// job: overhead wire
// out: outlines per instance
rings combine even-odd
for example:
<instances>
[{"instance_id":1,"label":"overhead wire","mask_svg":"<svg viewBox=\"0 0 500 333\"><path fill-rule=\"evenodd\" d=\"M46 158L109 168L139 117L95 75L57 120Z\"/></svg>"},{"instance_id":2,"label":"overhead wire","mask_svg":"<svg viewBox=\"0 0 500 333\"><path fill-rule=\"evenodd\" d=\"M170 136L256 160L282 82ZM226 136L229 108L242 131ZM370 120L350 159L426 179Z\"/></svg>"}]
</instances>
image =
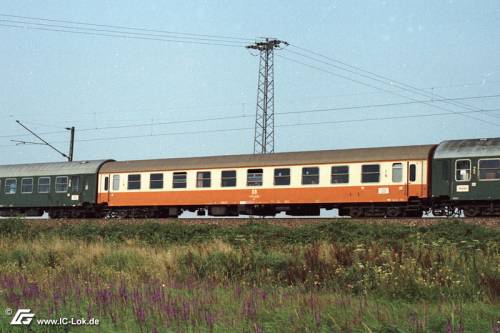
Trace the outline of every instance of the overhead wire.
<instances>
[{"instance_id":1,"label":"overhead wire","mask_svg":"<svg viewBox=\"0 0 500 333\"><path fill-rule=\"evenodd\" d=\"M13 14L0 13L0 16L5 17L15 18L49 22L53 22L70 24L79 25L100 27L121 29L126 30L130 30L159 33L172 35L191 36L203 37L214 38L220 38L232 40L251 41L255 40L252 38L248 38L231 36L221 35L205 34L201 34L182 32L154 29L134 27L119 25L99 24L87 22L71 20L49 19L50 18L28 16L12 15Z\"/></svg>"},{"instance_id":2,"label":"overhead wire","mask_svg":"<svg viewBox=\"0 0 500 333\"><path fill-rule=\"evenodd\" d=\"M307 67L312 68L325 73L360 84L366 86L382 91L413 101L418 101L417 99L389 90L376 86L372 84L368 83L334 72L325 69L320 67L302 62L298 60L294 59L278 54L277 56L292 62L300 64ZM458 113L456 114L462 114L467 117L474 119L493 126L500 127L500 124L496 123L472 116L468 114ZM435 105L429 102L424 102L421 104L424 104L434 108L440 109L445 111L454 112L453 110L448 109L441 106Z\"/></svg>"},{"instance_id":3,"label":"overhead wire","mask_svg":"<svg viewBox=\"0 0 500 333\"><path fill-rule=\"evenodd\" d=\"M388 77L375 73L375 72L366 70L358 66L351 65L346 62L308 49L291 44L288 44L292 47L339 64L354 70L351 70L338 66L298 52L287 49L286 51L302 56L327 65L373 80L397 87L401 89L412 93L431 98L431 97L446 98L445 96L426 91L422 89ZM450 101L446 103L471 110L478 110L475 107L461 102ZM367 73L363 74L357 72Z\"/></svg>"},{"instance_id":4,"label":"overhead wire","mask_svg":"<svg viewBox=\"0 0 500 333\"><path fill-rule=\"evenodd\" d=\"M423 117L438 116L458 114L466 114L482 112L490 113L499 111L500 109L488 109L484 110L477 110L427 114L422 114L406 116L395 116L375 117L355 119L331 121L323 121L319 123L306 123L286 124L275 126L278 127L300 126L307 125L318 125L322 123L327 124L347 123L369 121L414 118L419 115ZM148 123L132 124L111 126L107 126L96 128L85 128L78 130L80 132L104 130L143 127L149 127L153 125L166 125L184 123L203 122L210 121L227 120L253 117L253 115L237 115L230 116L172 121L154 124ZM344 107L303 110L297 111L291 111L277 112L276 115L306 113L341 111L357 109L370 108L387 107L404 105L419 104L425 101L418 101L416 102L404 102L363 105L359 105ZM500 93L496 95L461 97L454 100L476 99L483 98L491 98L500 97ZM211 130L203 131L169 133L170 135L177 134L211 133ZM159 134L152 134L148 135L144 135L120 137L107 137L110 138L129 138L157 136ZM248 128L230 128L222 130L214 130L215 132L244 130ZM45 132L39 133L40 135L66 133L68 131L55 131L51 132ZM2 135L0 138L29 136L29 134L23 134L21 135ZM9 147L15 145L0 145L0 147ZM86 142L90 140L81 139L76 141Z\"/></svg>"},{"instance_id":5,"label":"overhead wire","mask_svg":"<svg viewBox=\"0 0 500 333\"><path fill-rule=\"evenodd\" d=\"M86 31L70 30L56 29L40 27L36 27L24 25L24 26L9 24L0 24L0 26L4 27L8 27L21 29L36 30L56 32L85 35L107 37L113 37L127 39L132 39L154 41L170 42L203 45L241 48L242 46L238 44L218 43L213 43L200 41L186 40L178 40L162 38L145 37L132 35L128 35L123 33L118 34L102 33L92 32Z\"/></svg>"},{"instance_id":6,"label":"overhead wire","mask_svg":"<svg viewBox=\"0 0 500 333\"><path fill-rule=\"evenodd\" d=\"M358 105L341 107L313 109L309 109L294 111L284 111L274 113L278 115L326 112L341 111L359 109L363 109L387 107L400 106L404 105L419 104L430 102L434 103L453 100L466 100L477 99L496 98L500 97L500 94L495 94L491 95L469 96L443 99L429 100L422 100L402 102ZM153 123L141 123L94 127L84 128L78 129L78 132L96 131L117 129L147 127L167 125L213 121L229 120L254 117L254 114L241 114L243 115L220 116L216 117L204 118L186 119L167 121L160 121ZM25 136L29 136L29 134L8 134L6 135L0 135L0 138L18 137ZM51 131L39 133L41 135L46 135L63 133L67 133L67 131L59 130L61 131ZM41 124L37 124L41 126L48 126Z\"/></svg>"},{"instance_id":7,"label":"overhead wire","mask_svg":"<svg viewBox=\"0 0 500 333\"><path fill-rule=\"evenodd\" d=\"M440 112L442 113L424 114L414 114L408 115L388 116L356 119L340 120L331 121L311 122L293 123L276 125L276 127L288 127L311 126L331 124L353 123L374 121L406 119L426 117L431 117L453 115L457 115L457 112ZM119 136L82 139L75 140L75 142L86 142L109 141L113 141L127 139L131 139L153 137L171 136L176 135L204 134L209 133L219 133L248 130L254 130L254 127L241 127L239 128L217 129L190 131L148 134L135 135ZM483 112L496 112L500 111L500 107L496 109L487 109L479 111L458 111L459 114L465 114ZM13 147L19 145L0 145L0 147ZM54 143L64 143L67 141L55 141Z\"/></svg>"}]
</instances>

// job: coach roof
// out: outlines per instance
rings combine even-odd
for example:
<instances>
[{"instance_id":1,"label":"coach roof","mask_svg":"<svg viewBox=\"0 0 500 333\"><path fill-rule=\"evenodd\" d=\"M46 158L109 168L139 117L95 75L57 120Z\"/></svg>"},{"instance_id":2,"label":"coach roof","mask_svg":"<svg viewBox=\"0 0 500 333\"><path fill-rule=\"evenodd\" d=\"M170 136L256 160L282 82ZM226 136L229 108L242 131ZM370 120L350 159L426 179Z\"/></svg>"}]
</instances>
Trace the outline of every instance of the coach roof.
<instances>
[{"instance_id":1,"label":"coach roof","mask_svg":"<svg viewBox=\"0 0 500 333\"><path fill-rule=\"evenodd\" d=\"M22 177L43 176L66 175L89 174L96 174L102 165L109 160L95 160L93 161L83 161L65 162L43 163L27 164L5 165L0 165L0 178L13 177Z\"/></svg>"},{"instance_id":2,"label":"coach roof","mask_svg":"<svg viewBox=\"0 0 500 333\"><path fill-rule=\"evenodd\" d=\"M201 169L224 168L251 167L259 167L279 165L310 165L334 163L385 161L419 160L428 159L431 151L436 146L432 145L420 145L416 146L405 146L378 148L367 148L355 149L294 152L267 154L258 154L234 155L203 157L180 158L145 160L122 161L106 163L101 169L100 173L139 172L143 171L178 170Z\"/></svg>"},{"instance_id":3,"label":"coach roof","mask_svg":"<svg viewBox=\"0 0 500 333\"><path fill-rule=\"evenodd\" d=\"M500 138L492 138L486 139L478 139L456 140L445 141L439 144L435 152L434 157L436 159L471 157L481 157L500 156Z\"/></svg>"}]
</instances>

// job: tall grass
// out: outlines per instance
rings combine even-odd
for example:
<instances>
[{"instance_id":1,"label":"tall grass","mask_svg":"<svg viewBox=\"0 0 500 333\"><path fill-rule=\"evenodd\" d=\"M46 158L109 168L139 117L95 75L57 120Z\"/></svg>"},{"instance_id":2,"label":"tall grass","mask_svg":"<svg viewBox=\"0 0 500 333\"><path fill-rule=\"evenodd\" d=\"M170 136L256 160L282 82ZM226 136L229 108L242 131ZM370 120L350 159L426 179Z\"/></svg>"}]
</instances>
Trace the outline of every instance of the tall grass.
<instances>
[{"instance_id":1,"label":"tall grass","mask_svg":"<svg viewBox=\"0 0 500 333\"><path fill-rule=\"evenodd\" d=\"M98 223L67 225L42 225L16 220L8 222L1 220L0 228L0 306L14 308L27 307L33 309L39 318L69 316L98 317L102 320L101 332L124 331L157 332L184 331L219 331L260 332L264 331L391 332L500 332L500 253L499 230L455 222L446 222L431 227L373 226L346 222L325 223L293 229L257 223L228 228L151 223L140 224ZM12 331L4 317L0 322L0 331ZM32 330L43 332L46 327L31 325Z\"/></svg>"}]
</instances>

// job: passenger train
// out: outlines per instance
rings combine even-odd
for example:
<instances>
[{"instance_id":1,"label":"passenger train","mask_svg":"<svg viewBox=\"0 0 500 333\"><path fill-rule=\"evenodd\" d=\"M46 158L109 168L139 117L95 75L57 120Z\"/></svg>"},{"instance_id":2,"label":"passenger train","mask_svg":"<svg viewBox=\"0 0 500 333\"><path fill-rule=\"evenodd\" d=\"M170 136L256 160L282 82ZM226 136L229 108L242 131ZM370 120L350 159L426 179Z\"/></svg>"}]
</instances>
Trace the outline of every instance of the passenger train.
<instances>
[{"instance_id":1,"label":"passenger train","mask_svg":"<svg viewBox=\"0 0 500 333\"><path fill-rule=\"evenodd\" d=\"M445 141L436 145L424 145L279 153L260 155L241 155L125 161L106 160L8 165L0 166L0 216L40 216L47 212L51 218L145 218L177 217L185 211L196 212L200 215L221 216L256 215L261 216L273 216L282 212L292 216L318 216L321 209L338 209L338 216L363 217L419 217L431 213L435 216L449 216L463 214L468 217L485 216L500 216L500 138Z\"/></svg>"}]
</instances>

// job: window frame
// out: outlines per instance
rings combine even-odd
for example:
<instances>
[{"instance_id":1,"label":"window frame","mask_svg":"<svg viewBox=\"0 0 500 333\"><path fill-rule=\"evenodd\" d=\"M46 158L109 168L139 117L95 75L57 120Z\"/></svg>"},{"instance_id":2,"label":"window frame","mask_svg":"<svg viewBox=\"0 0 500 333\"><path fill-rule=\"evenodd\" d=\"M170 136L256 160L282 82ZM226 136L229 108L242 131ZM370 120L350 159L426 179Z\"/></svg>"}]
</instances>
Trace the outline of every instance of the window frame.
<instances>
[{"instance_id":1,"label":"window frame","mask_svg":"<svg viewBox=\"0 0 500 333\"><path fill-rule=\"evenodd\" d=\"M41 176L43 177L39 177L37 183L37 193L41 194L45 194L50 193L51 189L52 178L49 176ZM46 184L42 184L42 186L47 186L47 191L40 191L40 181L43 179L48 179L48 183Z\"/></svg>"},{"instance_id":2,"label":"window frame","mask_svg":"<svg viewBox=\"0 0 500 333\"><path fill-rule=\"evenodd\" d=\"M127 174L127 190L130 191L135 191L139 190L140 191L142 187L142 175L139 173L135 173L131 174ZM132 176L138 176L138 180L132 180L131 182L130 177ZM131 183L134 184L138 184L138 187L136 188L131 188Z\"/></svg>"},{"instance_id":3,"label":"window frame","mask_svg":"<svg viewBox=\"0 0 500 333\"><path fill-rule=\"evenodd\" d=\"M455 162L454 177L456 182L470 182L472 178L472 163L471 159L456 159ZM457 174L458 168L457 170L457 165L459 161L467 161L469 162L469 166L468 171L469 169L469 175L467 180L458 180L457 178ZM460 170L462 170L461 168Z\"/></svg>"},{"instance_id":4,"label":"window frame","mask_svg":"<svg viewBox=\"0 0 500 333\"><path fill-rule=\"evenodd\" d=\"M332 165L330 169L330 184L334 185L341 184L349 184L350 180L350 166L348 165ZM347 181L345 182L334 182L334 176L338 176L339 175L347 175ZM335 168L347 168L347 172L345 173L340 173L338 172L334 173L333 170Z\"/></svg>"},{"instance_id":5,"label":"window frame","mask_svg":"<svg viewBox=\"0 0 500 333\"><path fill-rule=\"evenodd\" d=\"M173 172L172 177L172 188L175 189L180 189L187 188L187 172L185 171L179 171L177 172ZM180 183L181 182L176 182L176 176L180 176L178 175L183 175L184 177L184 182ZM176 186L179 184L183 184L185 186Z\"/></svg>"},{"instance_id":6,"label":"window frame","mask_svg":"<svg viewBox=\"0 0 500 333\"><path fill-rule=\"evenodd\" d=\"M393 162L391 166L391 182L394 183L401 183L403 182L404 168L403 163L401 162ZM399 180L394 180L394 175L395 175L394 171L395 169L399 169L400 171L400 175ZM400 167L399 168L395 168L396 165L400 165Z\"/></svg>"},{"instance_id":7,"label":"window frame","mask_svg":"<svg viewBox=\"0 0 500 333\"><path fill-rule=\"evenodd\" d=\"M320 183L320 170L319 166L305 166L307 167L302 167L301 174L301 185L307 185L305 186L315 185L319 185ZM304 180L305 178L303 177L309 177L307 178L315 177L313 176L317 177L317 183L305 183ZM303 173L307 169L317 169L317 174L310 174L308 175Z\"/></svg>"},{"instance_id":8,"label":"window frame","mask_svg":"<svg viewBox=\"0 0 500 333\"><path fill-rule=\"evenodd\" d=\"M499 160L500 162L500 157L498 158L489 158L479 159L478 161L477 168L477 172L478 180L481 181L486 181L484 182L493 181L500 181L500 178L490 179L483 179L480 177L481 173L480 164L481 161L495 160Z\"/></svg>"},{"instance_id":9,"label":"window frame","mask_svg":"<svg viewBox=\"0 0 500 333\"><path fill-rule=\"evenodd\" d=\"M54 189L55 193L68 193L69 185L69 177L67 176L56 176L55 178L54 185ZM58 179L62 179L65 178L66 180L66 187L65 191L57 190L58 182L57 184Z\"/></svg>"},{"instance_id":10,"label":"window frame","mask_svg":"<svg viewBox=\"0 0 500 333\"><path fill-rule=\"evenodd\" d=\"M121 190L120 189L120 180L121 182L120 175L118 174L114 174L116 175L112 175L112 180L111 189L113 192Z\"/></svg>"},{"instance_id":11,"label":"window frame","mask_svg":"<svg viewBox=\"0 0 500 333\"><path fill-rule=\"evenodd\" d=\"M10 178L6 178L4 181L4 194L7 195L13 195L17 194L17 178L12 178L12 177ZM15 191L13 193L10 191L11 185L9 185L9 192L6 192L7 184L7 182L10 180L14 180L15 187Z\"/></svg>"},{"instance_id":12,"label":"window frame","mask_svg":"<svg viewBox=\"0 0 500 333\"><path fill-rule=\"evenodd\" d=\"M154 190L159 190L164 189L164 173L156 172L154 173L150 173L149 176L149 189ZM152 180L153 176L161 176L161 179L156 179ZM162 185L158 187L158 185L153 186L153 184L160 184Z\"/></svg>"},{"instance_id":13,"label":"window frame","mask_svg":"<svg viewBox=\"0 0 500 333\"><path fill-rule=\"evenodd\" d=\"M381 175L381 165L380 163L374 164L376 163L372 164L362 164L361 167L361 183L364 184L375 184L380 183ZM362 168L366 166L376 166L378 167L378 171L376 172L364 172ZM374 174L378 174L377 181L367 181L363 179L365 175L371 175Z\"/></svg>"},{"instance_id":14,"label":"window frame","mask_svg":"<svg viewBox=\"0 0 500 333\"><path fill-rule=\"evenodd\" d=\"M236 187L237 185L237 170L221 170L221 187ZM234 172L234 177L230 177L222 175L226 172ZM234 185L225 185L224 182L229 180L234 180Z\"/></svg>"},{"instance_id":15,"label":"window frame","mask_svg":"<svg viewBox=\"0 0 500 333\"><path fill-rule=\"evenodd\" d=\"M283 168L279 167L281 168L275 168L273 171L273 185L276 186L290 186L291 184L291 168ZM279 170L288 170L288 175L282 176L276 175L276 172ZM277 184L277 179L286 179L289 181L285 184Z\"/></svg>"},{"instance_id":16,"label":"window frame","mask_svg":"<svg viewBox=\"0 0 500 333\"><path fill-rule=\"evenodd\" d=\"M409 182L413 182L412 183L417 181L417 164L415 163L410 163L409 168L409 177L408 175ZM413 176L415 177L412 177Z\"/></svg>"},{"instance_id":17,"label":"window frame","mask_svg":"<svg viewBox=\"0 0 500 333\"><path fill-rule=\"evenodd\" d=\"M196 188L210 188L211 186L211 179L212 179L211 175L211 171L197 171L196 174ZM208 178L207 179L206 174L208 174ZM200 175L202 175L201 179L200 176Z\"/></svg>"},{"instance_id":18,"label":"window frame","mask_svg":"<svg viewBox=\"0 0 500 333\"><path fill-rule=\"evenodd\" d=\"M32 177L24 177L26 178L21 178L21 194L33 194L34 186L34 178ZM27 192L28 191L23 191L23 182L26 180L31 180L31 191Z\"/></svg>"},{"instance_id":19,"label":"window frame","mask_svg":"<svg viewBox=\"0 0 500 333\"><path fill-rule=\"evenodd\" d=\"M247 169L246 182L247 187L259 187L263 186L264 180L264 169L262 168L252 168L254 169ZM259 173L254 171L259 170L260 170L260 184L258 180L251 180L249 179L250 173L251 170L253 170L252 174L257 175L259 174Z\"/></svg>"}]
</instances>

